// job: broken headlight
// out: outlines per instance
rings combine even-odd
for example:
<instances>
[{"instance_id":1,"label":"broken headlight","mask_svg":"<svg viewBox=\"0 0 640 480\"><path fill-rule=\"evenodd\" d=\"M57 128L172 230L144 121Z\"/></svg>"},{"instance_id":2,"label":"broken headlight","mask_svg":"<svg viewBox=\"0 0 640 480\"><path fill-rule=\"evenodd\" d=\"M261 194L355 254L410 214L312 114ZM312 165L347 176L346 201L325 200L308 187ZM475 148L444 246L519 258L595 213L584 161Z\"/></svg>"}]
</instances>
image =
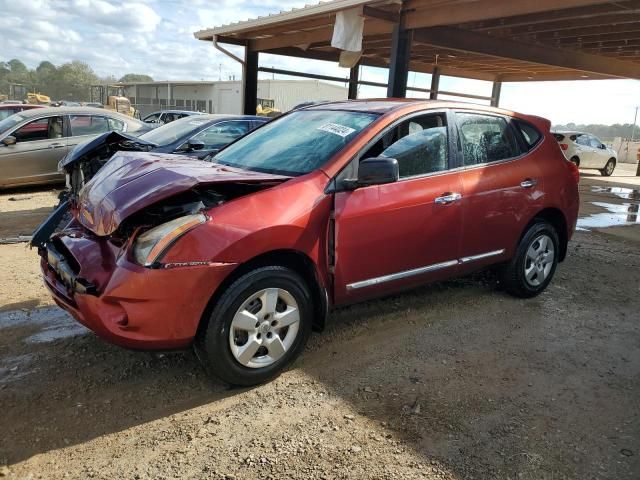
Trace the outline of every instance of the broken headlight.
<instances>
[{"instance_id":1,"label":"broken headlight","mask_svg":"<svg viewBox=\"0 0 640 480\"><path fill-rule=\"evenodd\" d=\"M160 260L165 253L176 240L189 231L199 225L205 222L208 218L203 214L199 213L180 217L155 227L143 233L137 237L133 245L133 255L136 262L141 265L146 266L151 266Z\"/></svg>"}]
</instances>

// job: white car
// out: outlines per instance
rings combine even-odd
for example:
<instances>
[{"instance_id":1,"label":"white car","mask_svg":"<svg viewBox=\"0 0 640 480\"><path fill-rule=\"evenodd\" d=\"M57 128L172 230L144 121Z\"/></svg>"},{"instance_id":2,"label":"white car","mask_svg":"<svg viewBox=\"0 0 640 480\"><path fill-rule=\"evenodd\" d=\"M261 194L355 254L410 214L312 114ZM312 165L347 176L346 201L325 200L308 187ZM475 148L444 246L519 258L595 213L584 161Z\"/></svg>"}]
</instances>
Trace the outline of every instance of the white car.
<instances>
[{"instance_id":1,"label":"white car","mask_svg":"<svg viewBox=\"0 0 640 480\"><path fill-rule=\"evenodd\" d=\"M608 147L592 134L581 132L553 132L566 158L582 168L599 170L603 176L610 176L614 171L617 161L617 152L611 148Z\"/></svg>"}]
</instances>

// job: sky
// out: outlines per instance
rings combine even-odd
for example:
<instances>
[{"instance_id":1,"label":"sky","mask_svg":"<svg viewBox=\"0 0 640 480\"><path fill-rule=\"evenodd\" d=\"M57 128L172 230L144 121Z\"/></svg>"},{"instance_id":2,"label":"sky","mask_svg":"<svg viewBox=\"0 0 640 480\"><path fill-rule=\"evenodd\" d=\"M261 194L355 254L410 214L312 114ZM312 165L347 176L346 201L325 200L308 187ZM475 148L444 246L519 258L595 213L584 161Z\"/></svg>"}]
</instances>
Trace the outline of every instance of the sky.
<instances>
[{"instance_id":1,"label":"sky","mask_svg":"<svg viewBox=\"0 0 640 480\"><path fill-rule=\"evenodd\" d=\"M57 65L74 60L86 61L98 75L119 77L127 73L149 74L156 80L216 80L242 77L239 64L215 50L210 43L196 40L192 33L198 30L300 7L315 0L19 0L0 0L0 60L20 59L32 69L45 59ZM599 123L608 124L633 122L635 107L640 105L640 80L586 80L573 82L528 82L503 84L500 107L549 118L554 124L576 123L580 124ZM492 87L489 82L443 77L440 84L441 89L490 96ZM304 61L304 71L343 77L348 76L348 71L330 62ZM300 59L261 54L259 65L301 71ZM365 66L361 74L362 79L386 83L388 71ZM430 75L410 73L408 85L429 88ZM386 96L383 88L361 87L360 98ZM238 55L242 55L242 47L229 47ZM261 78L272 78L270 74L260 73Z\"/></svg>"}]
</instances>

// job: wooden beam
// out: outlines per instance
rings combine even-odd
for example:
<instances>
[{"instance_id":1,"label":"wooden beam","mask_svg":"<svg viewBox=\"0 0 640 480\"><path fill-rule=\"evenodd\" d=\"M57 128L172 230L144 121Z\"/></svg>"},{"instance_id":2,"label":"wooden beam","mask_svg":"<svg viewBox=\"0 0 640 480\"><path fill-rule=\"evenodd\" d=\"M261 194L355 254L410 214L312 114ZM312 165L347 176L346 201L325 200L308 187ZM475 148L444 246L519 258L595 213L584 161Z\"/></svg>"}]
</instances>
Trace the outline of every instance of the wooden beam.
<instances>
[{"instance_id":1,"label":"wooden beam","mask_svg":"<svg viewBox=\"0 0 640 480\"><path fill-rule=\"evenodd\" d=\"M637 13L630 12L628 13L605 15L586 19L566 20L551 20L547 22L517 27L496 27L486 31L495 35L516 36L546 33L553 35L557 32L561 32L576 28L588 28L595 32L613 25L619 26L626 25L636 26L640 20L640 15ZM474 30L473 27L468 29Z\"/></svg>"},{"instance_id":2,"label":"wooden beam","mask_svg":"<svg viewBox=\"0 0 640 480\"><path fill-rule=\"evenodd\" d=\"M640 33L640 16L638 16L635 22L627 24L617 24L601 25L596 28L590 27L573 27L560 29L556 29L550 32L516 32L508 35L510 38L523 41L531 41L531 39L542 40L569 40L577 38L581 38L602 37L608 35L620 35Z\"/></svg>"},{"instance_id":3,"label":"wooden beam","mask_svg":"<svg viewBox=\"0 0 640 480\"><path fill-rule=\"evenodd\" d=\"M254 51L262 51L299 45L314 44L321 42L330 42L333 34L333 25L322 27L313 30L256 39L250 42L250 49ZM391 34L393 27L391 23L371 19L367 19L364 24L364 31L363 35L365 38L372 35Z\"/></svg>"},{"instance_id":4,"label":"wooden beam","mask_svg":"<svg viewBox=\"0 0 640 480\"><path fill-rule=\"evenodd\" d=\"M566 8L566 2L556 2L556 8L538 13L533 14L510 16L506 18L496 18L486 21L481 22L480 25L469 25L464 28L470 27L475 30L490 30L494 28L517 27L548 23L549 21L586 20L612 14L626 14L637 13L635 8L628 9L621 6L620 4L611 2L599 2L602 4L589 6L582 6L578 8ZM633 6L640 8L640 3L635 1Z\"/></svg>"},{"instance_id":5,"label":"wooden beam","mask_svg":"<svg viewBox=\"0 0 640 480\"><path fill-rule=\"evenodd\" d=\"M406 27L412 29L443 25L448 25L492 19L496 18L561 10L566 8L581 7L603 3L603 0L564 0L560 2L556 0L539 0L535 1L527 0L479 0L455 3L456 4L443 3L439 5L434 5L418 0L410 0L406 6L408 11Z\"/></svg>"},{"instance_id":6,"label":"wooden beam","mask_svg":"<svg viewBox=\"0 0 640 480\"><path fill-rule=\"evenodd\" d=\"M404 20L394 26L392 37L390 57L390 64L388 78L388 84L387 97L396 98L401 98L406 96L406 90L408 77L411 47L412 43L412 32L404 29Z\"/></svg>"},{"instance_id":7,"label":"wooden beam","mask_svg":"<svg viewBox=\"0 0 640 480\"><path fill-rule=\"evenodd\" d=\"M363 16L373 18L395 24L399 23L400 19L400 14L397 12L389 11L371 7L366 4L363 8Z\"/></svg>"},{"instance_id":8,"label":"wooden beam","mask_svg":"<svg viewBox=\"0 0 640 480\"><path fill-rule=\"evenodd\" d=\"M546 65L553 65L565 68L623 78L640 79L640 65L575 51L569 51L538 45L528 44L502 38L496 38L489 35L447 27L435 27L414 30L414 38L418 42L465 52L470 52Z\"/></svg>"}]
</instances>

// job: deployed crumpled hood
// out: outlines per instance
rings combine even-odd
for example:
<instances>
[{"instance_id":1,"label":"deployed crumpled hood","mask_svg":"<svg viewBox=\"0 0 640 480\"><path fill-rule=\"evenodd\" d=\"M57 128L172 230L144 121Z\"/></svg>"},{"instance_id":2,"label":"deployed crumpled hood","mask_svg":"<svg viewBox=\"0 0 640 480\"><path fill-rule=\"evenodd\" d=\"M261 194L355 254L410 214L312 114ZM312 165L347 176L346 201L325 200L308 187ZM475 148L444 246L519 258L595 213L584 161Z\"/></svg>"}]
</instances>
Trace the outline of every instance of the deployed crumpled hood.
<instances>
[{"instance_id":1,"label":"deployed crumpled hood","mask_svg":"<svg viewBox=\"0 0 640 480\"><path fill-rule=\"evenodd\" d=\"M243 170L207 162L195 160L178 155L137 152L117 152L80 192L78 220L88 229L98 235L103 236L112 234L125 219L137 212L164 199L189 190L199 185L211 185L221 183L279 183L291 178L282 176Z\"/></svg>"},{"instance_id":2,"label":"deployed crumpled hood","mask_svg":"<svg viewBox=\"0 0 640 480\"><path fill-rule=\"evenodd\" d=\"M58 170L62 172L77 162L85 161L89 155L93 155L99 148L115 143L127 142L130 148L123 148L123 150L147 150L157 146L155 144L125 133L115 131L111 131L100 135L86 142L79 144L68 153L58 164Z\"/></svg>"}]
</instances>

